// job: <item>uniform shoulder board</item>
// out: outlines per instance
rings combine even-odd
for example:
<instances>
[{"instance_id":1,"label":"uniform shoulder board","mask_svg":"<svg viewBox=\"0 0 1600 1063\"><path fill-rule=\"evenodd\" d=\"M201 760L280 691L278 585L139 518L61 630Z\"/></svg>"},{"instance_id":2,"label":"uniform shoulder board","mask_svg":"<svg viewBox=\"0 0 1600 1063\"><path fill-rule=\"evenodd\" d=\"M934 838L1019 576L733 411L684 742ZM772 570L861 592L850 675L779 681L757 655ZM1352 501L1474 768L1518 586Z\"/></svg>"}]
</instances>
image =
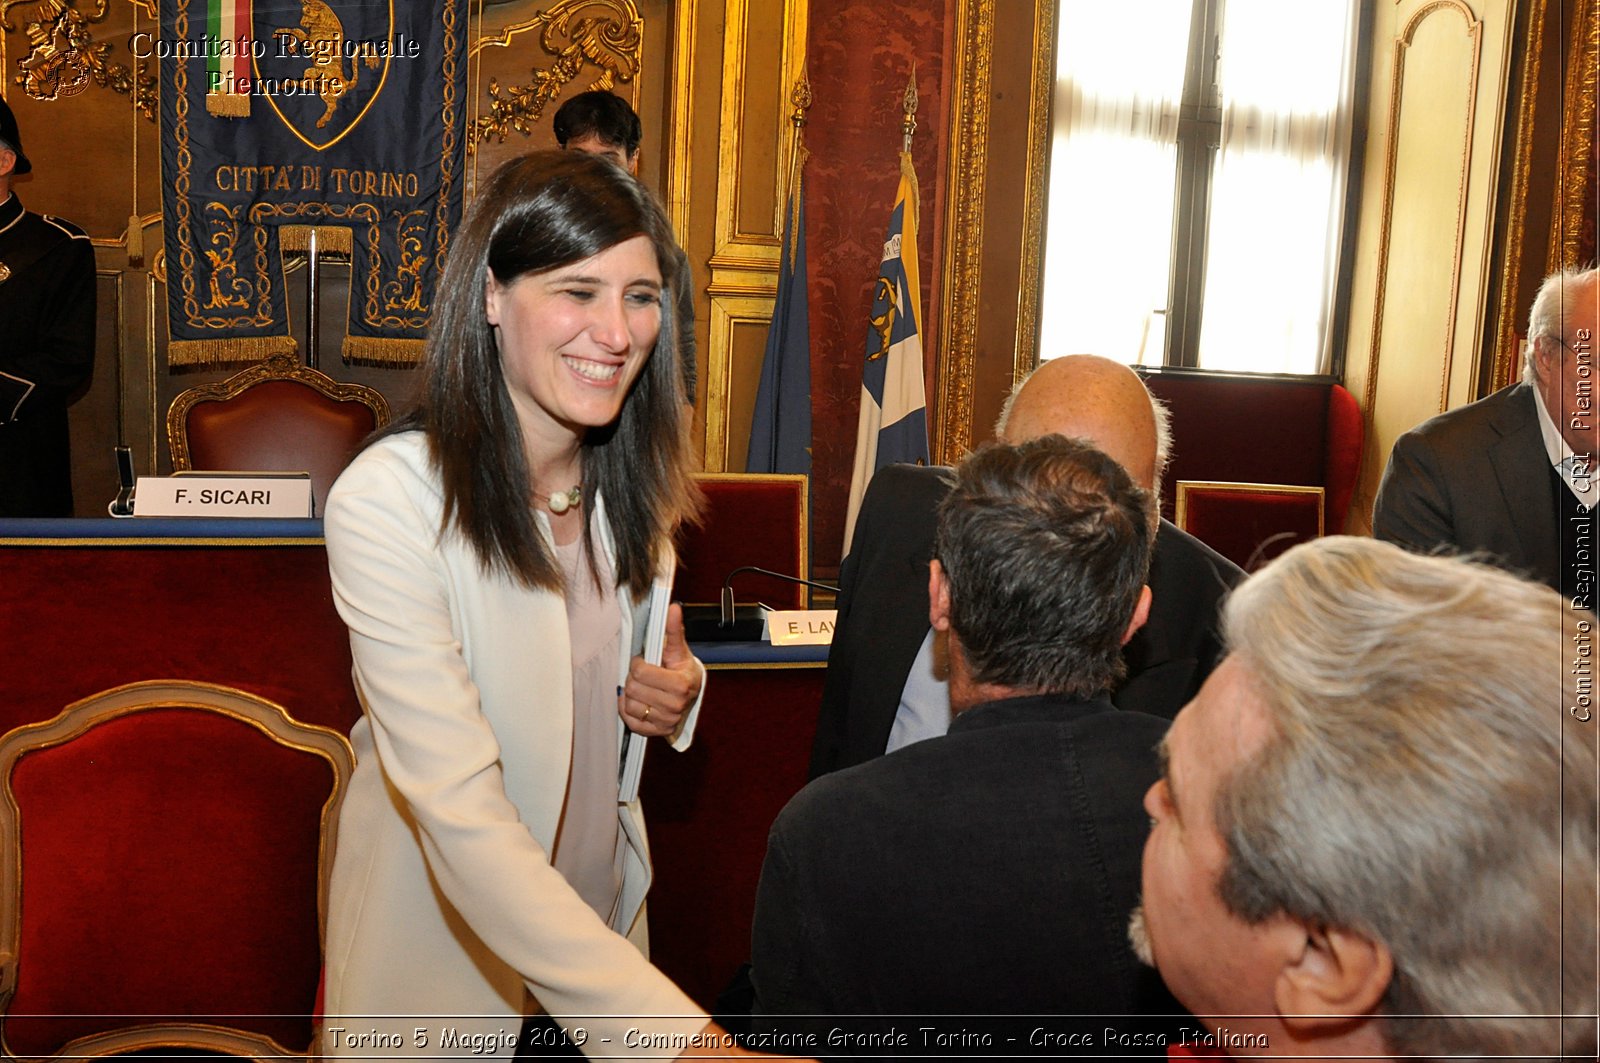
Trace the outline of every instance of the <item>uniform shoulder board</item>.
<instances>
[{"instance_id":1,"label":"uniform shoulder board","mask_svg":"<svg viewBox=\"0 0 1600 1063\"><path fill-rule=\"evenodd\" d=\"M86 240L90 239L86 232L71 222L48 215L42 214L38 216L46 223L60 230L70 238Z\"/></svg>"}]
</instances>

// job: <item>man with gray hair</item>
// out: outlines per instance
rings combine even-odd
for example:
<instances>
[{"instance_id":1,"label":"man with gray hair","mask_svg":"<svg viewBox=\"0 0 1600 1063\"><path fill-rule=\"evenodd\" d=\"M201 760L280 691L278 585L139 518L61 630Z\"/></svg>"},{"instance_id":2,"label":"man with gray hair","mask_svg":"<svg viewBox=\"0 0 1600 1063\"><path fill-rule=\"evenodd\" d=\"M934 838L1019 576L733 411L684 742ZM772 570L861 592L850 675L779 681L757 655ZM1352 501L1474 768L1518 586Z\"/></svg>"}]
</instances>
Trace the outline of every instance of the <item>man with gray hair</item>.
<instances>
[{"instance_id":1,"label":"man with gray hair","mask_svg":"<svg viewBox=\"0 0 1600 1063\"><path fill-rule=\"evenodd\" d=\"M1595 333L1600 326L1600 270L1562 270L1544 280L1530 312L1523 380L1484 399L1435 417L1397 439L1378 492L1372 520L1375 537L1424 552L1446 546L1460 552L1481 552L1509 570L1540 580L1594 612L1595 551L1594 508L1600 499L1597 462Z\"/></svg>"},{"instance_id":2,"label":"man with gray hair","mask_svg":"<svg viewBox=\"0 0 1600 1063\"><path fill-rule=\"evenodd\" d=\"M1413 554L1373 540L1333 536L1294 548L1237 589L1225 606L1224 631L1230 652L1162 742L1163 774L1144 799L1154 824L1143 855L1143 905L1131 928L1135 945L1200 1022L1179 1040L1193 1050L1300 1058L1595 1058L1596 852L1597 787L1592 652L1596 621L1546 588L1482 564Z\"/></svg>"},{"instance_id":3,"label":"man with gray hair","mask_svg":"<svg viewBox=\"0 0 1600 1063\"><path fill-rule=\"evenodd\" d=\"M935 553L926 578L929 620L949 641L951 731L811 782L785 807L772 828L753 919L753 975L757 1015L808 1016L868 1039L817 1050L890 1047L871 1038L908 1028L891 1017L1061 1015L1118 1016L1168 1014L1176 1008L1152 973L1136 963L1123 931L1136 899L1140 848L1147 828L1140 795L1158 773L1154 748L1168 726L1162 718L1115 708L1107 694L1124 667L1119 650L1146 620L1151 596L1145 581L1153 529L1153 500L1115 461L1082 442L1051 435L1017 445L990 444L964 460L940 509ZM1151 1041L1108 1041L1108 1029L1129 1033L1126 1022L1092 1022L1093 1042L1074 1042L1078 1049L1150 1048ZM1009 1031L987 1031L998 1051L1047 1028L1019 1019ZM899 1049L935 1048L934 1042L912 1041ZM1034 1045L1067 1048L1063 1039Z\"/></svg>"}]
</instances>

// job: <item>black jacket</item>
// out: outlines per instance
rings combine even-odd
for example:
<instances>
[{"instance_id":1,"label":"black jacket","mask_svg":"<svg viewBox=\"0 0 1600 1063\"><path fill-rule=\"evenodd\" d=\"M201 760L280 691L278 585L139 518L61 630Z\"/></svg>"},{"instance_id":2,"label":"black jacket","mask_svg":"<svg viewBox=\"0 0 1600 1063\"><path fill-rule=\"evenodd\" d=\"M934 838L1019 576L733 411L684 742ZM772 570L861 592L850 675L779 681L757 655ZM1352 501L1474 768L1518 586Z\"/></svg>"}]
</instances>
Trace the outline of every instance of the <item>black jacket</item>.
<instances>
[{"instance_id":1,"label":"black jacket","mask_svg":"<svg viewBox=\"0 0 1600 1063\"><path fill-rule=\"evenodd\" d=\"M0 517L72 516L71 469L66 408L88 383L93 365L95 329L95 265L89 237L71 224L26 211L15 194L0 205L0 287Z\"/></svg>"},{"instance_id":2,"label":"black jacket","mask_svg":"<svg viewBox=\"0 0 1600 1063\"><path fill-rule=\"evenodd\" d=\"M1561 550L1551 465L1540 431L1533 387L1524 382L1501 390L1481 400L1433 418L1401 436L1395 444L1376 497L1372 528L1376 537L1425 553L1445 546L1454 552L1484 552L1505 568L1561 590Z\"/></svg>"},{"instance_id":3,"label":"black jacket","mask_svg":"<svg viewBox=\"0 0 1600 1063\"><path fill-rule=\"evenodd\" d=\"M841 567L841 591L810 770L812 778L883 755L907 676L929 627L927 589L938 507L952 486L948 469L893 464L875 473L858 516L853 548ZM1223 652L1218 628L1220 600L1245 576L1235 564L1164 520L1155 541L1149 578L1153 599L1148 621L1123 649L1126 677L1111 695L1117 706L1171 719L1192 698Z\"/></svg>"},{"instance_id":4,"label":"black jacket","mask_svg":"<svg viewBox=\"0 0 1600 1063\"><path fill-rule=\"evenodd\" d=\"M1030 1016L1003 1028L1025 1038L1036 1016L1088 1015L1097 1037L1112 1015L1180 1013L1153 970L1137 963L1127 939L1127 924L1139 896L1141 854L1149 826L1141 799L1160 771L1155 750L1169 722L1146 714L1116 710L1107 698L1085 701L1049 695L1000 700L957 715L950 732L810 782L789 804L772 827L754 915L752 977L756 990L756 1028L826 1029L843 1024L867 1032L906 1027L906 1015L950 1016L955 1023L996 1015ZM772 1016L824 1016L816 1021Z\"/></svg>"}]
</instances>

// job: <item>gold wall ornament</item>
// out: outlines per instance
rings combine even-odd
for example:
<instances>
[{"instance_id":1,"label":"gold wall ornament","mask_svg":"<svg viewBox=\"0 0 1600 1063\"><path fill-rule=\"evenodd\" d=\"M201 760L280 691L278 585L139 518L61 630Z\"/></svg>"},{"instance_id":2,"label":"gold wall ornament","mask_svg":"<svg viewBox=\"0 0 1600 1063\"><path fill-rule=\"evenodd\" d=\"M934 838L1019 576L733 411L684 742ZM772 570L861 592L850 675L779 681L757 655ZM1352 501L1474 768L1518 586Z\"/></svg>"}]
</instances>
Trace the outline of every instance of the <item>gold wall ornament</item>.
<instances>
[{"instance_id":1,"label":"gold wall ornament","mask_svg":"<svg viewBox=\"0 0 1600 1063\"><path fill-rule=\"evenodd\" d=\"M1565 65L1566 76L1561 123L1561 155L1558 163L1559 203L1552 226L1547 264L1547 274L1567 267L1580 268L1589 264L1577 261L1586 207L1593 211L1594 204L1586 202L1589 174L1592 164L1597 110L1600 106L1597 89L1600 78L1600 18L1595 0L1580 0L1573 14L1573 29Z\"/></svg>"},{"instance_id":2,"label":"gold wall ornament","mask_svg":"<svg viewBox=\"0 0 1600 1063\"><path fill-rule=\"evenodd\" d=\"M589 65L600 72L588 87L608 91L619 81L630 82L641 67L644 22L632 0L563 0L546 10L541 10L530 19L476 42L468 54L475 54L486 45L507 46L514 35L539 28L541 48L554 60L548 69L531 69L529 83L503 89L496 78L489 79L489 113L476 119L468 150L491 137L503 144L511 132L530 136L548 104Z\"/></svg>"},{"instance_id":3,"label":"gold wall ornament","mask_svg":"<svg viewBox=\"0 0 1600 1063\"><path fill-rule=\"evenodd\" d=\"M11 18L14 10L25 5L26 16L20 25L29 50L17 63L19 73L12 79L31 98L48 101L77 96L92 84L132 97L141 115L154 122L157 99L156 77L142 61L135 70L109 59L112 43L95 41L90 26L107 18L109 0L98 0L92 10L81 10L73 5L77 0L3 0L0 4L0 30L15 34L20 26Z\"/></svg>"},{"instance_id":4,"label":"gold wall ornament","mask_svg":"<svg viewBox=\"0 0 1600 1063\"><path fill-rule=\"evenodd\" d=\"M946 179L947 198L941 310L937 372L938 411L934 429L933 461L953 465L970 447L973 441L974 399L986 184L988 179L989 119L997 0L962 0L957 9L954 69L960 72L950 117L950 171Z\"/></svg>"},{"instance_id":5,"label":"gold wall ornament","mask_svg":"<svg viewBox=\"0 0 1600 1063\"><path fill-rule=\"evenodd\" d=\"M916 128L916 117L919 101L916 85L916 68L914 63L903 98L903 120L902 124L903 144L903 151L909 153Z\"/></svg>"}]
</instances>

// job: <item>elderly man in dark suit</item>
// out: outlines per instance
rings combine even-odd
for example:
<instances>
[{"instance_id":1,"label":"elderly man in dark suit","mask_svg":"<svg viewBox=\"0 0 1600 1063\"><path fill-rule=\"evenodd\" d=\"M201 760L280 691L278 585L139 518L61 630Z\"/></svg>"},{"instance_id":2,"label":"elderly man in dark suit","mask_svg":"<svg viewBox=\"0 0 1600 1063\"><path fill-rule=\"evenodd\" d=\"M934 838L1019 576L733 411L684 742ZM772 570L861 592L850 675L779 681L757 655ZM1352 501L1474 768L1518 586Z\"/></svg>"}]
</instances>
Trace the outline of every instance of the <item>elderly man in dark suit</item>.
<instances>
[{"instance_id":1,"label":"elderly man in dark suit","mask_svg":"<svg viewBox=\"0 0 1600 1063\"><path fill-rule=\"evenodd\" d=\"M940 509L936 549L926 577L929 623L948 638L950 706L956 715L948 733L811 782L780 814L772 830L754 915L752 973L759 1015L859 1016L843 1025L869 1038L897 1027L893 1015L1122 1015L1172 1012L1175 1005L1133 955L1124 930L1137 898L1139 856L1148 825L1139 803L1159 771L1154 749L1168 727L1166 719L1115 708L1107 693L1124 668L1119 650L1146 621L1152 596L1144 584L1154 524L1153 500L1116 462L1081 441L1050 435L1018 445L989 444L960 464Z\"/></svg>"},{"instance_id":2,"label":"elderly man in dark suit","mask_svg":"<svg viewBox=\"0 0 1600 1063\"><path fill-rule=\"evenodd\" d=\"M1600 480L1596 479L1595 334L1600 325L1600 270L1564 270L1545 279L1530 313L1524 380L1477 402L1435 417L1397 439L1378 492L1372 520L1375 537L1426 553L1444 546L1460 552L1482 552L1504 568L1546 583L1593 611L1595 539L1592 508L1600 501Z\"/></svg>"},{"instance_id":3,"label":"elderly man in dark suit","mask_svg":"<svg viewBox=\"0 0 1600 1063\"><path fill-rule=\"evenodd\" d=\"M916 740L945 733L950 717L941 646L927 623L925 589L937 507L951 486L948 469L889 465L876 474L864 499L851 550L842 567L837 628L832 644L811 764L812 777L865 761ZM1171 719L1200 686L1219 658L1218 617L1220 599L1244 575L1234 564L1168 522L1159 521L1149 579L1153 597L1149 621L1122 650L1126 673L1111 692L1114 704ZM997 435L1013 443L1052 433L1088 440L1123 466L1138 484L1157 494L1168 448L1165 414L1129 367L1094 355L1071 355L1046 362L1017 389L1002 416Z\"/></svg>"}]
</instances>

